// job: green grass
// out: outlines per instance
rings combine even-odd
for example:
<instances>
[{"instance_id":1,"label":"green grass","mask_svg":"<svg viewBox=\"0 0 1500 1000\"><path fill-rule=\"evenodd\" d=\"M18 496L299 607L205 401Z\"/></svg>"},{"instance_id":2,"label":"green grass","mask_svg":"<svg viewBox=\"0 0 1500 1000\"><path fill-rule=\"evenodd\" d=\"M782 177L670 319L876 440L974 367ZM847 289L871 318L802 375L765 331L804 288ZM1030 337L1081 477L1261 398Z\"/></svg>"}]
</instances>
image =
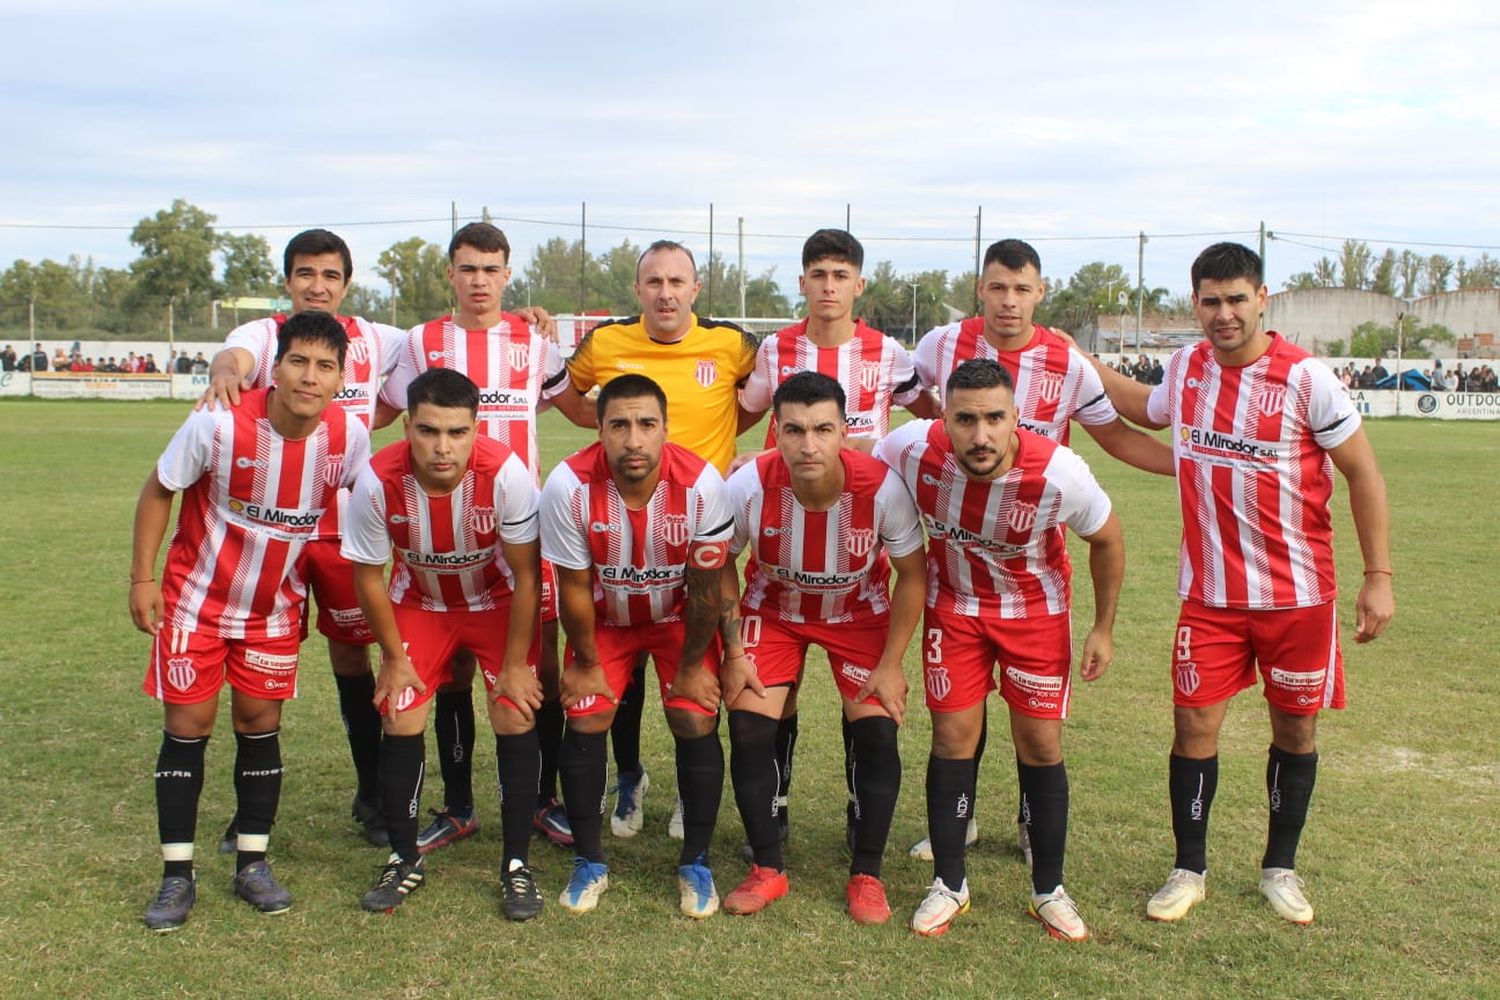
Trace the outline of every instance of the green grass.
<instances>
[{"instance_id":1,"label":"green grass","mask_svg":"<svg viewBox=\"0 0 1500 1000\"><path fill-rule=\"evenodd\" d=\"M759 917L694 923L676 914L675 844L664 837L673 789L670 743L655 706L648 707L644 755L656 781L640 838L607 842L614 886L595 915L575 919L553 904L570 868L566 854L538 841L533 853L549 909L534 923L512 926L498 915L498 812L492 791L492 743L479 739L480 836L433 857L429 886L393 917L363 915L357 904L383 857L357 839L346 816L352 776L321 643L306 647L300 698L286 711L284 749L289 769L272 855L298 903L285 917L263 918L229 896L229 865L212 846L232 807L228 728L212 741L201 813L199 902L190 925L174 936L150 936L139 921L159 876L151 776L161 713L139 690L149 643L131 628L125 604L131 513L140 482L184 412L183 404L7 401L0 405L0 610L0 757L7 795L0 817L0 995L547 996L1192 996L1496 996L1500 935L1500 795L1497 538L1493 499L1500 425L1402 421L1368 425L1390 485L1399 614L1388 636L1372 646L1345 648L1351 709L1323 717L1321 773L1299 864L1319 917L1305 930L1279 923L1255 891L1265 820L1263 777L1268 730L1260 697L1247 692L1229 711L1210 844L1210 898L1180 926L1146 922L1143 903L1171 865L1165 789L1177 520L1172 484L1124 468L1079 442L1122 514L1130 556L1113 669L1100 683L1077 686L1066 742L1074 798L1067 882L1096 936L1090 945L1062 947L1023 915L1028 878L1011 844L1015 781L1003 738L992 743L980 788L981 841L970 858L975 910L943 940L916 940L903 925L931 877L904 849L925 832L922 790L928 728L915 682L911 721L901 737L906 776L884 871L896 916L887 928L855 928L843 915L842 774L833 689L820 656L810 665L792 800L791 896ZM727 784L715 850L721 892L739 880L740 825ZM1336 497L1341 577L1358 580L1359 559L1342 489ZM549 464L586 440L549 413L541 432ZM1080 628L1090 617L1084 559L1077 553ZM1340 602L1348 636L1352 592Z\"/></svg>"}]
</instances>

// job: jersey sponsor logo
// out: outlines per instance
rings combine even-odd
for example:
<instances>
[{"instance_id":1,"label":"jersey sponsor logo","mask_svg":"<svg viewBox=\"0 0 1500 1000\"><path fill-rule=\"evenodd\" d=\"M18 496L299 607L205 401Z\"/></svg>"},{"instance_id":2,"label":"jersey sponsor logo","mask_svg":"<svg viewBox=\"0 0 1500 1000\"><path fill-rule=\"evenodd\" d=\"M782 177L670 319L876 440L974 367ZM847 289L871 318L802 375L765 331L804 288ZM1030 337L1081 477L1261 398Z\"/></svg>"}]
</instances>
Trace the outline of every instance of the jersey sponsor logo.
<instances>
[{"instance_id":1,"label":"jersey sponsor logo","mask_svg":"<svg viewBox=\"0 0 1500 1000\"><path fill-rule=\"evenodd\" d=\"M727 560L728 542L721 541L712 543L702 543L694 546L690 553L690 560L693 566L702 570L711 570L721 568Z\"/></svg>"},{"instance_id":2,"label":"jersey sponsor logo","mask_svg":"<svg viewBox=\"0 0 1500 1000\"><path fill-rule=\"evenodd\" d=\"M1025 554L1028 546L1013 544L997 539L981 535L959 526L940 521L924 513L923 518L928 527L931 536L960 543L968 543L980 546L993 551L1000 558L1010 558Z\"/></svg>"},{"instance_id":3,"label":"jersey sponsor logo","mask_svg":"<svg viewBox=\"0 0 1500 1000\"><path fill-rule=\"evenodd\" d=\"M1027 699L1027 706L1035 709L1056 710L1058 706L1056 702L1033 696Z\"/></svg>"},{"instance_id":4,"label":"jersey sponsor logo","mask_svg":"<svg viewBox=\"0 0 1500 1000\"><path fill-rule=\"evenodd\" d=\"M783 378L787 378L803 370L794 365L782 365L780 368L780 374Z\"/></svg>"},{"instance_id":5,"label":"jersey sponsor logo","mask_svg":"<svg viewBox=\"0 0 1500 1000\"><path fill-rule=\"evenodd\" d=\"M395 514L390 517L389 520L392 525L399 525L408 523L410 519L407 515Z\"/></svg>"},{"instance_id":6,"label":"jersey sponsor logo","mask_svg":"<svg viewBox=\"0 0 1500 1000\"><path fill-rule=\"evenodd\" d=\"M430 361L442 361L444 358L444 352L440 350L431 350L427 352L427 359Z\"/></svg>"},{"instance_id":7,"label":"jersey sponsor logo","mask_svg":"<svg viewBox=\"0 0 1500 1000\"><path fill-rule=\"evenodd\" d=\"M1062 677L1035 674L1021 670L1014 666L1007 666L1004 670L1005 676L1019 689L1029 694L1045 696L1054 695L1062 691L1065 682Z\"/></svg>"},{"instance_id":8,"label":"jersey sponsor logo","mask_svg":"<svg viewBox=\"0 0 1500 1000\"><path fill-rule=\"evenodd\" d=\"M317 524L324 512L322 508L311 510L288 509L264 506L254 503L248 503L231 497L226 504L233 515L237 515L237 520L251 522L253 527L264 527L278 529L291 529L299 534L305 534Z\"/></svg>"},{"instance_id":9,"label":"jersey sponsor logo","mask_svg":"<svg viewBox=\"0 0 1500 1000\"><path fill-rule=\"evenodd\" d=\"M1008 518L1011 528L1018 532L1029 532L1034 527L1038 511L1037 505L1032 503L1017 501L1011 505Z\"/></svg>"},{"instance_id":10,"label":"jersey sponsor logo","mask_svg":"<svg viewBox=\"0 0 1500 1000\"><path fill-rule=\"evenodd\" d=\"M365 622L363 614L359 607L342 609L338 608L325 608L327 612L336 624L346 627L355 626L363 626Z\"/></svg>"},{"instance_id":11,"label":"jersey sponsor logo","mask_svg":"<svg viewBox=\"0 0 1500 1000\"><path fill-rule=\"evenodd\" d=\"M1044 371L1039 374L1036 383L1037 392L1040 399L1044 402L1050 404L1056 404L1061 397L1065 379L1064 374L1060 372Z\"/></svg>"},{"instance_id":12,"label":"jersey sponsor logo","mask_svg":"<svg viewBox=\"0 0 1500 1000\"><path fill-rule=\"evenodd\" d=\"M513 343L508 346L508 360L511 368L517 371L526 371L530 364L530 345Z\"/></svg>"},{"instance_id":13,"label":"jersey sponsor logo","mask_svg":"<svg viewBox=\"0 0 1500 1000\"><path fill-rule=\"evenodd\" d=\"M761 568L767 575L791 584L799 590L844 592L867 576L867 570L863 568L851 572L843 573L834 572L820 573L769 565L762 563Z\"/></svg>"},{"instance_id":14,"label":"jersey sponsor logo","mask_svg":"<svg viewBox=\"0 0 1500 1000\"><path fill-rule=\"evenodd\" d=\"M497 408L514 410L523 409L530 409L531 399L530 393L523 390L505 389L485 389L480 391L480 410L487 412Z\"/></svg>"},{"instance_id":15,"label":"jersey sponsor logo","mask_svg":"<svg viewBox=\"0 0 1500 1000\"><path fill-rule=\"evenodd\" d=\"M332 403L343 405L368 401L369 395L366 386L359 384L349 385L335 393L331 398Z\"/></svg>"},{"instance_id":16,"label":"jersey sponsor logo","mask_svg":"<svg viewBox=\"0 0 1500 1000\"><path fill-rule=\"evenodd\" d=\"M398 550L404 562L412 568L437 573L461 573L480 568L494 559L494 546L487 546L473 551L465 552L430 553L406 549Z\"/></svg>"},{"instance_id":17,"label":"jersey sponsor logo","mask_svg":"<svg viewBox=\"0 0 1500 1000\"><path fill-rule=\"evenodd\" d=\"M595 521L590 524L590 531L596 533L607 533L611 531L613 526L607 522Z\"/></svg>"},{"instance_id":18,"label":"jersey sponsor logo","mask_svg":"<svg viewBox=\"0 0 1500 1000\"><path fill-rule=\"evenodd\" d=\"M675 585L682 580L681 566L645 567L638 567L627 565L604 565L597 568L602 582L613 584L622 584L638 586L648 586L664 584Z\"/></svg>"},{"instance_id":19,"label":"jersey sponsor logo","mask_svg":"<svg viewBox=\"0 0 1500 1000\"><path fill-rule=\"evenodd\" d=\"M368 345L364 338L360 336L350 340L347 345L347 359L354 364L363 365L369 360L369 354ZM353 366L346 364L346 371Z\"/></svg>"},{"instance_id":20,"label":"jersey sponsor logo","mask_svg":"<svg viewBox=\"0 0 1500 1000\"><path fill-rule=\"evenodd\" d=\"M1271 682L1281 687L1311 689L1323 687L1327 672L1325 668L1309 672L1295 672L1273 666L1269 671Z\"/></svg>"},{"instance_id":21,"label":"jersey sponsor logo","mask_svg":"<svg viewBox=\"0 0 1500 1000\"><path fill-rule=\"evenodd\" d=\"M935 487L941 486L941 483L939 479L929 473L924 472L921 476L921 480L924 485Z\"/></svg>"},{"instance_id":22,"label":"jersey sponsor logo","mask_svg":"<svg viewBox=\"0 0 1500 1000\"><path fill-rule=\"evenodd\" d=\"M1191 445L1193 449L1210 457L1219 455L1263 461L1277 459L1279 452L1275 443L1237 437L1217 431L1194 427L1183 427L1181 433L1182 443Z\"/></svg>"},{"instance_id":23,"label":"jersey sponsor logo","mask_svg":"<svg viewBox=\"0 0 1500 1000\"><path fill-rule=\"evenodd\" d=\"M854 528L849 531L846 544L851 555L857 558L865 558L874 547L876 539L876 531L872 528Z\"/></svg>"},{"instance_id":24,"label":"jersey sponsor logo","mask_svg":"<svg viewBox=\"0 0 1500 1000\"><path fill-rule=\"evenodd\" d=\"M669 545L678 546L685 545L690 537L690 532L686 514L663 514L661 533L664 539Z\"/></svg>"},{"instance_id":25,"label":"jersey sponsor logo","mask_svg":"<svg viewBox=\"0 0 1500 1000\"><path fill-rule=\"evenodd\" d=\"M1198 689L1201 682L1196 663L1192 661L1178 662L1174 669L1174 685L1184 696L1192 696Z\"/></svg>"},{"instance_id":26,"label":"jersey sponsor logo","mask_svg":"<svg viewBox=\"0 0 1500 1000\"><path fill-rule=\"evenodd\" d=\"M494 532L496 524L495 508L491 506L477 507L470 508L469 519L472 529L478 534L489 534Z\"/></svg>"},{"instance_id":27,"label":"jersey sponsor logo","mask_svg":"<svg viewBox=\"0 0 1500 1000\"><path fill-rule=\"evenodd\" d=\"M264 682L264 688L267 690L284 690L291 687L291 682L286 680L281 680L274 678L266 678Z\"/></svg>"},{"instance_id":28,"label":"jersey sponsor logo","mask_svg":"<svg viewBox=\"0 0 1500 1000\"><path fill-rule=\"evenodd\" d=\"M952 680L945 666L934 666L929 664L926 669L925 684L929 693L935 701L940 702L944 701L950 693L952 688Z\"/></svg>"},{"instance_id":29,"label":"jersey sponsor logo","mask_svg":"<svg viewBox=\"0 0 1500 1000\"><path fill-rule=\"evenodd\" d=\"M860 374L860 385L867 392L874 392L878 388L880 375L880 365L872 363L862 363Z\"/></svg>"},{"instance_id":30,"label":"jersey sponsor logo","mask_svg":"<svg viewBox=\"0 0 1500 1000\"><path fill-rule=\"evenodd\" d=\"M782 533L780 528L769 526L763 529L762 533L764 537L771 538L777 537Z\"/></svg>"},{"instance_id":31,"label":"jersey sponsor logo","mask_svg":"<svg viewBox=\"0 0 1500 1000\"><path fill-rule=\"evenodd\" d=\"M1195 377L1190 377L1185 380L1186 389L1197 389L1201 385L1200 381Z\"/></svg>"},{"instance_id":32,"label":"jersey sponsor logo","mask_svg":"<svg viewBox=\"0 0 1500 1000\"><path fill-rule=\"evenodd\" d=\"M695 374L696 381L705 389L710 388L718 379L718 366L716 361L711 359L698 359Z\"/></svg>"},{"instance_id":33,"label":"jersey sponsor logo","mask_svg":"<svg viewBox=\"0 0 1500 1000\"><path fill-rule=\"evenodd\" d=\"M323 470L323 481L329 488L336 489L342 484L343 475L344 455L329 455Z\"/></svg>"},{"instance_id":34,"label":"jersey sponsor logo","mask_svg":"<svg viewBox=\"0 0 1500 1000\"><path fill-rule=\"evenodd\" d=\"M844 663L840 670L841 675L852 682L861 686L867 682L872 672L869 668L862 667L851 663Z\"/></svg>"},{"instance_id":35,"label":"jersey sponsor logo","mask_svg":"<svg viewBox=\"0 0 1500 1000\"><path fill-rule=\"evenodd\" d=\"M245 456L241 456L235 460L235 466L240 469L257 468L255 469L268 470L270 467L270 463L266 461Z\"/></svg>"},{"instance_id":36,"label":"jersey sponsor logo","mask_svg":"<svg viewBox=\"0 0 1500 1000\"><path fill-rule=\"evenodd\" d=\"M1274 416L1282 412L1285 397L1286 387L1279 385L1274 386L1263 386L1260 394L1259 407L1261 413L1268 417Z\"/></svg>"},{"instance_id":37,"label":"jersey sponsor logo","mask_svg":"<svg viewBox=\"0 0 1500 1000\"><path fill-rule=\"evenodd\" d=\"M172 658L168 659L167 679L178 691L186 691L190 689L197 679L197 673L191 658Z\"/></svg>"},{"instance_id":38,"label":"jersey sponsor logo","mask_svg":"<svg viewBox=\"0 0 1500 1000\"><path fill-rule=\"evenodd\" d=\"M244 657L244 663L247 668L261 673L284 674L296 669L298 662L298 654L273 654L253 649L246 649Z\"/></svg>"}]
</instances>

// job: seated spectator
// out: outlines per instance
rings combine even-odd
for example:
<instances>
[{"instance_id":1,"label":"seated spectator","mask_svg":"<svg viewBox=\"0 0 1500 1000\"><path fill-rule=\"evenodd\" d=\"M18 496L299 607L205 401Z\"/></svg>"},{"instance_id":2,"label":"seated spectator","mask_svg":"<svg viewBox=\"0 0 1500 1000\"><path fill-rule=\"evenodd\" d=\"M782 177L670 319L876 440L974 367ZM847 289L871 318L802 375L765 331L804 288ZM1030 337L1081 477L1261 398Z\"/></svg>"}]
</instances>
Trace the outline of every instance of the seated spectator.
<instances>
[{"instance_id":1,"label":"seated spectator","mask_svg":"<svg viewBox=\"0 0 1500 1000\"><path fill-rule=\"evenodd\" d=\"M48 361L47 356L40 342L34 345L34 350L30 356L30 363L29 370L33 372L44 372L48 370Z\"/></svg>"},{"instance_id":2,"label":"seated spectator","mask_svg":"<svg viewBox=\"0 0 1500 1000\"><path fill-rule=\"evenodd\" d=\"M70 360L63 348L57 347L51 360L52 369L56 371L67 371L70 364Z\"/></svg>"},{"instance_id":3,"label":"seated spectator","mask_svg":"<svg viewBox=\"0 0 1500 1000\"><path fill-rule=\"evenodd\" d=\"M3 350L0 350L0 371L10 372L16 370L18 361L18 356L11 344L6 344Z\"/></svg>"},{"instance_id":4,"label":"seated spectator","mask_svg":"<svg viewBox=\"0 0 1500 1000\"><path fill-rule=\"evenodd\" d=\"M142 372L149 374L159 374L159 369L154 358L154 354L148 353L143 360Z\"/></svg>"},{"instance_id":5,"label":"seated spectator","mask_svg":"<svg viewBox=\"0 0 1500 1000\"><path fill-rule=\"evenodd\" d=\"M195 356L192 362L191 373L195 375L207 374L209 369L209 362L200 350Z\"/></svg>"}]
</instances>

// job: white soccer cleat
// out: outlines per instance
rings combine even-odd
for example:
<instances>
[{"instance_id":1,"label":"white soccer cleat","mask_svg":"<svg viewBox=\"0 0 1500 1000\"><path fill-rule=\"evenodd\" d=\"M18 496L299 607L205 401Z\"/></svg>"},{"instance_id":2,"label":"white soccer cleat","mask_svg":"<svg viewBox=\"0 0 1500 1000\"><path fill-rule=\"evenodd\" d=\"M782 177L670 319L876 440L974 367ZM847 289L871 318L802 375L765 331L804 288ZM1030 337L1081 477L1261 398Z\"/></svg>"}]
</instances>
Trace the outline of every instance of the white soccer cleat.
<instances>
[{"instance_id":1,"label":"white soccer cleat","mask_svg":"<svg viewBox=\"0 0 1500 1000\"><path fill-rule=\"evenodd\" d=\"M935 878L926 897L915 911L911 920L911 928L917 934L923 936L939 936L947 932L956 918L970 910L970 897L966 878L957 891L947 887L941 878Z\"/></svg>"},{"instance_id":2,"label":"white soccer cleat","mask_svg":"<svg viewBox=\"0 0 1500 1000\"><path fill-rule=\"evenodd\" d=\"M1291 868L1262 868L1259 889L1268 900L1278 916L1294 924L1305 925L1312 923L1314 918L1314 909L1303 893L1304 883Z\"/></svg>"},{"instance_id":3,"label":"white soccer cleat","mask_svg":"<svg viewBox=\"0 0 1500 1000\"><path fill-rule=\"evenodd\" d=\"M930 838L925 837L910 848L909 855L914 858L928 862L933 862L933 855ZM965 841L965 847L973 846L977 841L979 836L976 818L970 818L966 832Z\"/></svg>"},{"instance_id":4,"label":"white soccer cleat","mask_svg":"<svg viewBox=\"0 0 1500 1000\"><path fill-rule=\"evenodd\" d=\"M1053 891L1043 894L1032 893L1027 913L1041 924L1053 939L1071 942L1080 942L1088 940L1090 932L1078 912L1076 904L1068 895L1062 886L1058 885Z\"/></svg>"},{"instance_id":5,"label":"white soccer cleat","mask_svg":"<svg viewBox=\"0 0 1500 1000\"><path fill-rule=\"evenodd\" d=\"M1147 901L1146 914L1151 920L1163 922L1175 922L1186 916L1193 906L1206 898L1206 875L1186 869L1174 868L1161 888Z\"/></svg>"},{"instance_id":6,"label":"white soccer cleat","mask_svg":"<svg viewBox=\"0 0 1500 1000\"><path fill-rule=\"evenodd\" d=\"M678 795L673 812L669 820L667 831L670 839L683 840L685 835L684 828L684 811L681 796Z\"/></svg>"},{"instance_id":7,"label":"white soccer cleat","mask_svg":"<svg viewBox=\"0 0 1500 1000\"><path fill-rule=\"evenodd\" d=\"M617 775L617 784L615 790L617 794L616 806L610 817L611 831L616 838L628 838L636 836L644 825L643 798L650 785L649 775L643 766L637 774L621 773Z\"/></svg>"}]
</instances>

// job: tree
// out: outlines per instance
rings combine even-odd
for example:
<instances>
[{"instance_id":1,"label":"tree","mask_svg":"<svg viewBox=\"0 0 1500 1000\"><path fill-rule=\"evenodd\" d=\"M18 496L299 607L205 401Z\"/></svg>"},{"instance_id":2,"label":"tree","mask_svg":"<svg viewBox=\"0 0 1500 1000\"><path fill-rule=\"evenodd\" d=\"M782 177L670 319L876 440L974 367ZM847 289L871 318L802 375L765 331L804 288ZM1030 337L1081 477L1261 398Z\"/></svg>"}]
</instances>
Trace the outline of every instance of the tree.
<instances>
[{"instance_id":1,"label":"tree","mask_svg":"<svg viewBox=\"0 0 1500 1000\"><path fill-rule=\"evenodd\" d=\"M393 244L379 255L376 272L395 289L397 326L408 327L451 311L450 289L446 278L447 256L442 246L424 241L421 237L413 237Z\"/></svg>"},{"instance_id":2,"label":"tree","mask_svg":"<svg viewBox=\"0 0 1500 1000\"><path fill-rule=\"evenodd\" d=\"M206 307L216 290L212 256L220 241L212 226L217 217L181 199L175 199L171 206L137 223L130 235L131 243L141 248L141 256L129 266L136 279L134 289L143 307L173 305L178 321L187 321L195 310Z\"/></svg>"},{"instance_id":3,"label":"tree","mask_svg":"<svg viewBox=\"0 0 1500 1000\"><path fill-rule=\"evenodd\" d=\"M781 291L774 278L775 267L770 267L757 276L748 277L745 284L744 309L742 316L752 318L786 318L790 316L792 308L790 301ZM720 312L732 312L740 314L739 299L740 270L737 264L728 267L724 275L731 306L721 308Z\"/></svg>"},{"instance_id":4,"label":"tree","mask_svg":"<svg viewBox=\"0 0 1500 1000\"><path fill-rule=\"evenodd\" d=\"M357 282L351 282L343 302L342 310L345 314L364 317L374 321L387 322L391 321L389 296L377 288L369 287Z\"/></svg>"},{"instance_id":5,"label":"tree","mask_svg":"<svg viewBox=\"0 0 1500 1000\"><path fill-rule=\"evenodd\" d=\"M1454 343L1455 335L1440 323L1418 328L1416 316L1404 315L1401 319L1401 340L1400 353L1405 357L1431 357L1432 345ZM1397 334L1395 325L1383 325L1373 321L1366 321L1353 329L1349 344L1349 357L1382 357L1397 350Z\"/></svg>"},{"instance_id":6,"label":"tree","mask_svg":"<svg viewBox=\"0 0 1500 1000\"><path fill-rule=\"evenodd\" d=\"M1490 257L1485 251L1474 263L1463 269L1456 286L1461 289L1484 289L1500 287L1500 261Z\"/></svg>"},{"instance_id":7,"label":"tree","mask_svg":"<svg viewBox=\"0 0 1500 1000\"><path fill-rule=\"evenodd\" d=\"M580 241L570 241L562 237L554 237L537 247L523 272L525 287L530 293L532 303L556 313L572 313L580 309L580 270L584 272L590 292L601 287L598 262L590 255L585 255ZM594 296L590 293L588 308L596 308Z\"/></svg>"},{"instance_id":8,"label":"tree","mask_svg":"<svg viewBox=\"0 0 1500 1000\"><path fill-rule=\"evenodd\" d=\"M1340 270L1342 277L1342 287L1349 289L1363 289L1369 287L1369 275L1372 259L1372 252L1367 244L1362 241L1352 240L1345 240L1341 249Z\"/></svg>"},{"instance_id":9,"label":"tree","mask_svg":"<svg viewBox=\"0 0 1500 1000\"><path fill-rule=\"evenodd\" d=\"M1427 258L1424 271L1423 295L1431 295L1446 291L1453 272L1454 265L1451 259L1441 254L1435 254Z\"/></svg>"},{"instance_id":10,"label":"tree","mask_svg":"<svg viewBox=\"0 0 1500 1000\"><path fill-rule=\"evenodd\" d=\"M1396 274L1398 263L1396 255L1393 249L1388 248L1375 265L1370 286L1371 290L1380 294L1395 295L1396 279Z\"/></svg>"},{"instance_id":11,"label":"tree","mask_svg":"<svg viewBox=\"0 0 1500 1000\"><path fill-rule=\"evenodd\" d=\"M1400 297L1410 300L1416 296L1419 282L1423 273L1424 261L1421 256L1410 250L1405 250L1400 254L1398 269L1400 288Z\"/></svg>"},{"instance_id":12,"label":"tree","mask_svg":"<svg viewBox=\"0 0 1500 1000\"><path fill-rule=\"evenodd\" d=\"M225 234L220 237L218 248L223 266L221 283L226 297L259 296L276 296L281 290L276 283L280 271L271 258L270 247L265 238L256 233Z\"/></svg>"},{"instance_id":13,"label":"tree","mask_svg":"<svg viewBox=\"0 0 1500 1000\"><path fill-rule=\"evenodd\" d=\"M602 308L615 315L626 315L636 313L639 307L634 291L636 267L642 248L627 239L599 255L591 274L597 274L597 284L591 282L589 300L591 308Z\"/></svg>"}]
</instances>

